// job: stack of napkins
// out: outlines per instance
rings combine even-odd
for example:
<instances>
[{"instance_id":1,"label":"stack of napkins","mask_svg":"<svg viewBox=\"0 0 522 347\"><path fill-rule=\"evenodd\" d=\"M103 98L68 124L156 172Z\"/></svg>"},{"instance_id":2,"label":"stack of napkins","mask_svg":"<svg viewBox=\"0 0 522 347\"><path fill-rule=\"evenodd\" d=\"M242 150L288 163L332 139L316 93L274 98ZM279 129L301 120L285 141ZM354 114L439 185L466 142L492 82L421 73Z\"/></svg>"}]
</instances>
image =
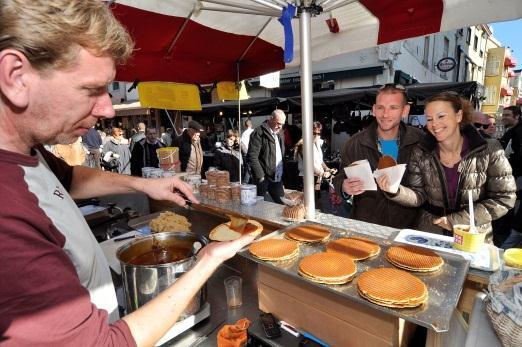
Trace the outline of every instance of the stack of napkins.
<instances>
[{"instance_id":1,"label":"stack of napkins","mask_svg":"<svg viewBox=\"0 0 522 347\"><path fill-rule=\"evenodd\" d=\"M385 174L388 176L390 183L390 187L393 192L397 191L406 169L406 164L400 164L382 169L378 169L373 172L367 159L356 161L344 168L345 172L347 178L360 178L363 182L363 189L368 190L377 190L377 186L375 180Z\"/></svg>"}]
</instances>

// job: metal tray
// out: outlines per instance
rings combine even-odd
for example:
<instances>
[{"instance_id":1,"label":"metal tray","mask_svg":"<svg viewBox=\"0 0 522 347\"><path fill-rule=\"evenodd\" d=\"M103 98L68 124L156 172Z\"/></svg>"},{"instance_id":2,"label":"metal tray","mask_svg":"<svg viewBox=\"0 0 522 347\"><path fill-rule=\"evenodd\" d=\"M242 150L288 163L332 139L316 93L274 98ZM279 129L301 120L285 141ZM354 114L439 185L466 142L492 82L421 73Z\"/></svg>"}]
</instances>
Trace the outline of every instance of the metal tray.
<instances>
[{"instance_id":1,"label":"metal tray","mask_svg":"<svg viewBox=\"0 0 522 347\"><path fill-rule=\"evenodd\" d=\"M262 265L276 269L280 272L334 293L349 300L364 304L384 313L393 315L422 326L432 329L437 332L443 332L449 330L449 324L454 310L458 302L469 265L469 261L458 255L436 251L445 260L442 268L434 273L411 273L423 280L428 288L428 302L420 307L411 309L401 309L389 308L371 303L358 295L357 288L358 275L350 282L343 285L326 285L309 281L298 274L298 266L301 259L306 256L311 254L325 251L325 244L305 244L301 243L299 247L299 257L291 262L267 262L254 257L246 249L239 252L242 256ZM359 236L373 240L381 246L381 252L377 256L357 263L357 274L360 274L371 268L386 267L395 267L385 260L384 254L392 244L399 244L389 240L370 236L362 232L358 233L357 230L348 230L327 226L331 233L331 240L349 236ZM311 222L303 222L290 225L265 236L261 239L274 238L283 238L286 231L297 226L314 224L326 226L322 224Z\"/></svg>"}]
</instances>

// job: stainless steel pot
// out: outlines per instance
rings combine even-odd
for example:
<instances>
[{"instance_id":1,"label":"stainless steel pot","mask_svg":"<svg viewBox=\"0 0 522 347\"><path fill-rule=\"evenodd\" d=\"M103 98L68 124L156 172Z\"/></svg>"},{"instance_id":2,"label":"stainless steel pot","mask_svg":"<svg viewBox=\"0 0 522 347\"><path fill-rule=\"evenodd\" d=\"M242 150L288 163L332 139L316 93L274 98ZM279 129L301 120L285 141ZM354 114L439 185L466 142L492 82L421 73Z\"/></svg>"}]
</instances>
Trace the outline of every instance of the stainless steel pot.
<instances>
[{"instance_id":1,"label":"stainless steel pot","mask_svg":"<svg viewBox=\"0 0 522 347\"><path fill-rule=\"evenodd\" d=\"M191 269L195 263L196 259L193 246L194 242L200 242L204 247L208 242L207 237L186 232L165 232L138 238L119 248L117 252L117 257L120 262L125 296L127 313L133 312L155 297L162 291L172 284L184 273ZM155 244L168 249L177 248L183 255L183 259L165 264L143 265L137 265L132 263L137 257L151 251L153 247L153 237ZM181 320L199 311L201 305L206 299L206 284L193 298L180 317Z\"/></svg>"}]
</instances>

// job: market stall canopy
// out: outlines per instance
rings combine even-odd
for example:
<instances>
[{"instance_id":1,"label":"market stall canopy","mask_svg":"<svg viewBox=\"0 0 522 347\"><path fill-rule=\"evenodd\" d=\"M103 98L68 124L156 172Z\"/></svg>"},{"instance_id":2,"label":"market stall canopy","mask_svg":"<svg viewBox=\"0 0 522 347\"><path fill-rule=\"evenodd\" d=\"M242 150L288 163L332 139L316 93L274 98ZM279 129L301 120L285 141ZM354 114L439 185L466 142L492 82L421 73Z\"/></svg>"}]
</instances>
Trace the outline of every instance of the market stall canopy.
<instances>
[{"instance_id":1,"label":"market stall canopy","mask_svg":"<svg viewBox=\"0 0 522 347\"><path fill-rule=\"evenodd\" d=\"M277 20L291 3L297 6L299 11L301 3L306 3L315 17L311 24L311 42L312 60L316 61L329 57L397 40L474 25L518 18L522 17L522 0L504 0L500 2L487 0L325 0L131 0L111 0L111 7L115 15L128 29L136 43L136 49L132 61L118 69L116 79L123 81L168 81L190 83L212 83L220 81L234 81L256 76L285 68L284 55L293 53L293 59L287 66L300 65L298 19L291 20L294 45L285 47L285 32L282 24ZM287 35L287 45L291 38Z\"/></svg>"},{"instance_id":2,"label":"market stall canopy","mask_svg":"<svg viewBox=\"0 0 522 347\"><path fill-rule=\"evenodd\" d=\"M281 107L281 103L284 103L286 99L274 97L256 97L241 101L240 107L242 111L246 112L245 117L263 115L268 115L275 109ZM223 116L237 116L238 108L238 101L225 101L227 102L222 102L207 104L203 104L201 111L193 113L197 114L206 114L215 115L222 111ZM185 112L187 114L191 113Z\"/></svg>"},{"instance_id":3,"label":"market stall canopy","mask_svg":"<svg viewBox=\"0 0 522 347\"><path fill-rule=\"evenodd\" d=\"M378 90L382 86L371 86L367 87L337 89L318 92L313 94L313 102L314 106L330 106L352 102L365 102L369 105L372 105ZM477 82L470 82L429 83L419 83L405 86L409 100L423 100L444 91L451 91L466 97L476 97L479 86ZM287 98L288 104L301 106L301 96Z\"/></svg>"}]
</instances>

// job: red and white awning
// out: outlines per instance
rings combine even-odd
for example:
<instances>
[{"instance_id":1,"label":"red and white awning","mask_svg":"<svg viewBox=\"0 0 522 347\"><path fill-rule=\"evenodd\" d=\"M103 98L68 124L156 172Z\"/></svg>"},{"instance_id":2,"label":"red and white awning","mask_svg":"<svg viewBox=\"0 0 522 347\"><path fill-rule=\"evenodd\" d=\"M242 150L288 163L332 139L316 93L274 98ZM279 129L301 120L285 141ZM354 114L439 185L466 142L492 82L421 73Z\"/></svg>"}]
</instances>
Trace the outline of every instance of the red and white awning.
<instances>
[{"instance_id":1,"label":"red and white awning","mask_svg":"<svg viewBox=\"0 0 522 347\"><path fill-rule=\"evenodd\" d=\"M277 21L280 11L270 7L261 6L260 2L271 3L276 7L288 0L214 0L210 1L182 0L115 0L111 6L118 19L128 28L136 43L136 51L132 62L118 70L117 79L129 81L170 81L192 83L205 83L237 79L237 64L239 60L239 79L252 77L285 68L283 57L284 37L283 26ZM347 4L331 11L312 18L311 37L312 60L316 61L329 57L397 40L474 25L518 18L522 18L522 0L361 0L357 1L339 0L313 0L317 3ZM225 2L263 9L269 16L215 11L229 6L218 4ZM294 59L288 66L299 65L299 21L294 18L292 22L294 39ZM332 33L325 21L331 17L335 18L339 27L339 33Z\"/></svg>"}]
</instances>

